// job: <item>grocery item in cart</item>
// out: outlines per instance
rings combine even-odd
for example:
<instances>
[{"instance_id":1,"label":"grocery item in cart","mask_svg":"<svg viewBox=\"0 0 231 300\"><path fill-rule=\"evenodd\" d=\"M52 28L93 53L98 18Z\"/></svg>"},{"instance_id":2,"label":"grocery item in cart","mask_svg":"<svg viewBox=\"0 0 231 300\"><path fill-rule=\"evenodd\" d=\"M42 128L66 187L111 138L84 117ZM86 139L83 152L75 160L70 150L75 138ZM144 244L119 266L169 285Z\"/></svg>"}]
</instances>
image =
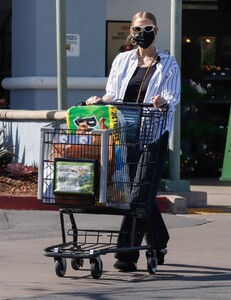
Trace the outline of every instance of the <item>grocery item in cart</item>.
<instances>
[{"instance_id":1,"label":"grocery item in cart","mask_svg":"<svg viewBox=\"0 0 231 300\"><path fill-rule=\"evenodd\" d=\"M58 160L60 162L69 160L71 165L75 159L87 160L95 160L96 166L97 189L93 196L96 195L96 202L99 195L99 191L102 191L102 186L98 184L102 179L105 183L104 186L108 189L104 197L99 199L105 199L108 205L113 207L112 202L122 203L129 202L130 196L129 171L126 161L127 157L126 132L124 125L126 124L124 117L120 111L115 107L110 105L106 106L83 106L70 108L67 112L66 123L56 124L53 125L54 131L44 131L44 147L49 151L44 151L49 155L44 159L43 176L43 198L45 203L68 204L77 204L77 195L82 197L82 193L78 194L78 187L73 187L74 182L78 179L69 178L62 184L62 188L67 183L73 183L70 193L65 188L65 194L59 189L57 190L54 185L55 175L55 169ZM106 172L101 172L106 163L107 167ZM105 133L108 138L108 143L103 138ZM108 154L106 159L105 157L106 152ZM101 159L104 160L103 165Z\"/></svg>"},{"instance_id":2,"label":"grocery item in cart","mask_svg":"<svg viewBox=\"0 0 231 300\"><path fill-rule=\"evenodd\" d=\"M86 141L86 146L80 145L72 145L66 149L66 157L74 157L81 152L84 153L84 158L92 158L100 161L100 146L92 151L92 146L101 144L101 136L91 136L91 132L96 129L113 129L113 133L109 138L108 167L109 167L108 178L108 182L113 181L113 183L108 185L108 196L113 194L117 196L118 202L123 203L125 202L129 203L130 195L130 188L126 185L122 184L122 182L129 182L129 173L127 163L126 165L127 149L125 139L125 131L118 130L118 128L123 128L126 124L123 114L115 106L111 105L102 106L96 105L89 106L74 106L69 109L67 115L67 124L72 133L78 134L82 140ZM115 205L115 199L113 205L118 207L118 203ZM91 147L89 147L89 143L91 143Z\"/></svg>"},{"instance_id":3,"label":"grocery item in cart","mask_svg":"<svg viewBox=\"0 0 231 300\"><path fill-rule=\"evenodd\" d=\"M67 125L71 132L71 133L75 133L77 129L78 131L82 130L83 132L92 130L97 129L109 129L107 128L116 129L120 121L118 119L118 109L114 106L110 105L102 106L94 105L89 106L74 106L68 109L66 117Z\"/></svg>"},{"instance_id":4,"label":"grocery item in cart","mask_svg":"<svg viewBox=\"0 0 231 300\"><path fill-rule=\"evenodd\" d=\"M68 109L66 117L67 125L70 132L76 136L77 141L68 146L65 150L65 157L79 157L80 154L82 158L89 158L93 159L100 160L100 150L101 136L99 135L92 134L93 130L97 130L114 129L118 127L117 108L111 105L107 106L74 106ZM109 140L108 159L111 165L115 165L115 154L114 143L116 142L115 137L109 135Z\"/></svg>"}]
</instances>

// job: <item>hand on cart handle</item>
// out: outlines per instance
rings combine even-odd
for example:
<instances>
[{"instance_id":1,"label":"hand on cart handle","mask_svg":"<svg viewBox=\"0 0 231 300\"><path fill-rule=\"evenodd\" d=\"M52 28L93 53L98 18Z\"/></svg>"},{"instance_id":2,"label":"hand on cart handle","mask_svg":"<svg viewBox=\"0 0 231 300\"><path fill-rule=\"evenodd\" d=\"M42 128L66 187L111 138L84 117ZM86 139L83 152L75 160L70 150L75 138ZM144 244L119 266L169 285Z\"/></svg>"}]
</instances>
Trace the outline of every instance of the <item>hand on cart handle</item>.
<instances>
[{"instance_id":1,"label":"hand on cart handle","mask_svg":"<svg viewBox=\"0 0 231 300\"><path fill-rule=\"evenodd\" d=\"M155 96L154 96L151 98L153 106L157 108L162 108L166 107L168 103L166 102L168 101L164 98L160 96L162 95L157 95Z\"/></svg>"},{"instance_id":2,"label":"hand on cart handle","mask_svg":"<svg viewBox=\"0 0 231 300\"><path fill-rule=\"evenodd\" d=\"M97 96L93 96L89 98L88 98L85 103L87 104L85 105L92 105L104 103L104 104L108 104L112 102L112 99L109 97L105 97L107 96L102 97L102 98Z\"/></svg>"},{"instance_id":3,"label":"hand on cart handle","mask_svg":"<svg viewBox=\"0 0 231 300\"><path fill-rule=\"evenodd\" d=\"M103 100L103 99L97 96L94 96L90 97L90 98L86 100L86 105L90 105L97 104L104 101Z\"/></svg>"}]
</instances>

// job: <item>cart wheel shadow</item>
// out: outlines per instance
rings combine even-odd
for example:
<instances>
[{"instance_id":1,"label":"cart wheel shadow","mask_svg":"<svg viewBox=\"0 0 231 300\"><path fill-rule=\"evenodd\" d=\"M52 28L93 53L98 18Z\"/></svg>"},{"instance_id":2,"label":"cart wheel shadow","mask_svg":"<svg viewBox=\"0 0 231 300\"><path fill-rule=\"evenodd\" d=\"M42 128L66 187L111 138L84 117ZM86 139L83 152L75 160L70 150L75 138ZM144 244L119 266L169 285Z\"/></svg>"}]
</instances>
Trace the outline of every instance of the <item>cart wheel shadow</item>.
<instances>
[{"instance_id":1,"label":"cart wheel shadow","mask_svg":"<svg viewBox=\"0 0 231 300\"><path fill-rule=\"evenodd\" d=\"M151 276L145 268L141 268L134 272L126 272L115 270L104 270L100 279L99 280L93 279L90 273L90 270L86 268L77 271L75 275L65 276L65 278L73 280L85 280L89 283L97 285L117 283L126 282L134 283L137 282L148 282L161 280L162 281L202 281L231 281L231 268L224 268L199 265L175 264L165 264L163 268L159 267L158 271Z\"/></svg>"},{"instance_id":2,"label":"cart wheel shadow","mask_svg":"<svg viewBox=\"0 0 231 300\"><path fill-rule=\"evenodd\" d=\"M131 282L145 282L158 280L158 275L151 275L147 273L147 271L140 270L142 271L131 272L127 273L129 272L109 271L104 271L100 279L99 280L93 279L90 273L86 275L82 276L80 272L77 276L65 276L65 278L68 278L72 280L86 280L88 284L93 284L97 285L108 284L114 285L116 283Z\"/></svg>"},{"instance_id":3,"label":"cart wheel shadow","mask_svg":"<svg viewBox=\"0 0 231 300\"><path fill-rule=\"evenodd\" d=\"M158 272L155 274L158 275L161 280L178 280L185 281L183 280L190 281L218 281L231 280L231 268L214 267L203 265L176 264L166 264L165 263L164 268L159 267Z\"/></svg>"}]
</instances>

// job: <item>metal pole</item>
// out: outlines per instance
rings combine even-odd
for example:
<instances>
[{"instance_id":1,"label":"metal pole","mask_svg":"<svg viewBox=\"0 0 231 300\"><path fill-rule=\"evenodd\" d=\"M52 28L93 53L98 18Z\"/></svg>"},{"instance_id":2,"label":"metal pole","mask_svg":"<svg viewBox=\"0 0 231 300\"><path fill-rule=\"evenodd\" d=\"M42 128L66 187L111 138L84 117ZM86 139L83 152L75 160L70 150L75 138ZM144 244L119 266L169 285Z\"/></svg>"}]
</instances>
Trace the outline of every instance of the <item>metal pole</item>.
<instances>
[{"instance_id":1,"label":"metal pole","mask_svg":"<svg viewBox=\"0 0 231 300\"><path fill-rule=\"evenodd\" d=\"M56 0L56 30L57 52L57 88L58 86L57 93L58 101L57 105L59 110L63 110L67 109L67 69L66 46L66 0Z\"/></svg>"},{"instance_id":2,"label":"metal pole","mask_svg":"<svg viewBox=\"0 0 231 300\"><path fill-rule=\"evenodd\" d=\"M173 131L170 139L169 166L169 179L173 181L178 181L180 178L180 121L181 117L180 110L180 106L179 104L175 113ZM171 0L171 45L170 52L171 50L171 55L175 56L176 60L181 68L181 42L182 34L181 30L182 26L182 0Z\"/></svg>"}]
</instances>

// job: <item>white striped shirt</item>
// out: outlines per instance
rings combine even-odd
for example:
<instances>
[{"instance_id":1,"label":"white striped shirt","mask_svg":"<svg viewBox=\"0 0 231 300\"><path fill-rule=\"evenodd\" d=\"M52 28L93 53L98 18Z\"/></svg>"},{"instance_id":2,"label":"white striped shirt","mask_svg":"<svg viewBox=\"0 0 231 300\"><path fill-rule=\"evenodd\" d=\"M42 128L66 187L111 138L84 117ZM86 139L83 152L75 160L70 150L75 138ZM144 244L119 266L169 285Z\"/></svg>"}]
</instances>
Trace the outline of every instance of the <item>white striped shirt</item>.
<instances>
[{"instance_id":1,"label":"white striped shirt","mask_svg":"<svg viewBox=\"0 0 231 300\"><path fill-rule=\"evenodd\" d=\"M173 121L173 117L176 107L180 100L181 84L179 67L174 57L163 53L157 50L160 60L156 66L156 70L150 80L147 89L143 103L151 103L151 97L161 94L160 95L167 100L169 106L167 122L165 129L171 132L172 128ZM117 55L112 64L111 70L108 79L106 87L106 92L105 96L109 96L111 98L115 101L119 99L126 101L124 98L127 87L130 80L138 65L138 60L137 49L133 49L133 50L121 53Z\"/></svg>"}]
</instances>

